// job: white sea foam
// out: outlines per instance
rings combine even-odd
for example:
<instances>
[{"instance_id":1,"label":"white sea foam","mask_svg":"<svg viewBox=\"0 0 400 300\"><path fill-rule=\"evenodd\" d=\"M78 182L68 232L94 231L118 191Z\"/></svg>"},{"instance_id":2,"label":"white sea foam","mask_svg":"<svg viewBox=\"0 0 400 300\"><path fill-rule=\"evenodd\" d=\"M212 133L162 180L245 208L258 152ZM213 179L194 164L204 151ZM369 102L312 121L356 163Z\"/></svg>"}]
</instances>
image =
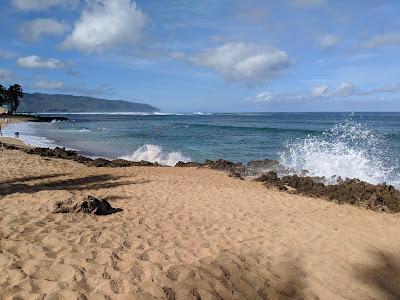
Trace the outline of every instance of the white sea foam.
<instances>
[{"instance_id":1,"label":"white sea foam","mask_svg":"<svg viewBox=\"0 0 400 300\"><path fill-rule=\"evenodd\" d=\"M72 130L70 131L84 132L91 132L91 130L85 128L83 129Z\"/></svg>"},{"instance_id":2,"label":"white sea foam","mask_svg":"<svg viewBox=\"0 0 400 300\"><path fill-rule=\"evenodd\" d=\"M307 175L325 177L327 182L332 183L336 182L339 176L343 179L348 178L356 178L374 184L385 182L399 188L400 182L392 166L398 163L390 160L384 149L384 144L381 136L352 121L334 126L331 130L322 134L322 136L308 136L307 138L288 143L280 156L281 163L293 173L302 173L306 171Z\"/></svg>"},{"instance_id":3,"label":"white sea foam","mask_svg":"<svg viewBox=\"0 0 400 300\"><path fill-rule=\"evenodd\" d=\"M25 143L33 146L40 147L55 147L54 141L48 139L44 137L38 136L36 134L35 125L29 122L22 123L18 123L9 125L3 129L3 136L8 137L15 137L15 132L19 132L19 138Z\"/></svg>"},{"instance_id":4,"label":"white sea foam","mask_svg":"<svg viewBox=\"0 0 400 300\"><path fill-rule=\"evenodd\" d=\"M195 115L213 115L211 113L197 112L192 113Z\"/></svg>"},{"instance_id":5,"label":"white sea foam","mask_svg":"<svg viewBox=\"0 0 400 300\"><path fill-rule=\"evenodd\" d=\"M161 146L149 144L145 144L138 149L132 154L130 154L120 157L123 159L134 161L148 161L153 163L157 162L162 165L175 166L179 161L186 162L190 161L190 157L185 156L180 152L175 152L177 151L167 153L163 152L163 150Z\"/></svg>"}]
</instances>

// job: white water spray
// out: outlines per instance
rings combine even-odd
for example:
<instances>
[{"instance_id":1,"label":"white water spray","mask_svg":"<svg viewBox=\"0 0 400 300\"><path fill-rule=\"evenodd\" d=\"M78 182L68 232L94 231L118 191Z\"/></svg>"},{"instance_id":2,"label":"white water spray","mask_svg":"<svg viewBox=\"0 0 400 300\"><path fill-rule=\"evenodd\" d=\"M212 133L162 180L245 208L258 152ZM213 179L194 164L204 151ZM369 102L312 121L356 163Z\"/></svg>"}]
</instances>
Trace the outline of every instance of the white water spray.
<instances>
[{"instance_id":1,"label":"white water spray","mask_svg":"<svg viewBox=\"0 0 400 300\"><path fill-rule=\"evenodd\" d=\"M378 134L374 133L358 123L349 120L348 122L334 126L330 131L324 133L320 136L309 136L304 139L300 139L287 144L284 151L280 154L280 161L292 173L300 174L306 172L307 175L312 176L324 177L328 183L335 183L340 176L342 179L351 178L356 178L374 184L385 182L399 188L400 182L396 175L393 166L398 162L390 161L384 149L383 137Z\"/></svg>"},{"instance_id":2,"label":"white water spray","mask_svg":"<svg viewBox=\"0 0 400 300\"><path fill-rule=\"evenodd\" d=\"M190 157L185 157L182 153L178 152L174 152L164 153L161 146L156 145L146 144L137 149L133 154L129 154L121 157L123 159L133 161L148 161L153 163L156 162L162 165L175 166L179 161L186 162L190 161Z\"/></svg>"}]
</instances>

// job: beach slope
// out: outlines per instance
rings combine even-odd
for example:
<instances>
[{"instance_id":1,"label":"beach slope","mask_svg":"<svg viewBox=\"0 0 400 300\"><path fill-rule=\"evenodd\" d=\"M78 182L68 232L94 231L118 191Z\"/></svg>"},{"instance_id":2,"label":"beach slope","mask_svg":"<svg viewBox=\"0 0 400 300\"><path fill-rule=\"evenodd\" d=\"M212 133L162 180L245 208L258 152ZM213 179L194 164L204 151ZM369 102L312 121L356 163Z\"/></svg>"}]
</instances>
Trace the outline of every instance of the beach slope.
<instances>
[{"instance_id":1,"label":"beach slope","mask_svg":"<svg viewBox=\"0 0 400 300\"><path fill-rule=\"evenodd\" d=\"M398 299L400 295L400 215L382 213L276 191L265 187L262 183L230 178L226 173L207 169L147 167L103 168L88 167L72 161L40 157L13 150L0 151L0 299L14 297L40 299L46 296L52 299L66 298L71 299L290 299ZM53 203L83 198L88 195L107 200L114 207L123 210L103 216L79 213L51 213Z\"/></svg>"}]
</instances>

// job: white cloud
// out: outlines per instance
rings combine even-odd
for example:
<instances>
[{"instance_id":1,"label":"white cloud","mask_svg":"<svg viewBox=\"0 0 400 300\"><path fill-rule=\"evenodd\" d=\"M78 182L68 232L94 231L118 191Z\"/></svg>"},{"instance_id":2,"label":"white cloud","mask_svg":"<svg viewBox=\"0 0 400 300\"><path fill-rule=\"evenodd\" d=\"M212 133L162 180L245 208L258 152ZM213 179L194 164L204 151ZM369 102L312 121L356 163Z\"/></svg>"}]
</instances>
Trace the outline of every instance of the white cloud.
<instances>
[{"instance_id":1,"label":"white cloud","mask_svg":"<svg viewBox=\"0 0 400 300\"><path fill-rule=\"evenodd\" d=\"M256 95L256 97L252 97L244 99L245 102L257 104L259 105L273 103L282 103L301 102L307 100L307 95L303 93L277 93L265 91Z\"/></svg>"},{"instance_id":2,"label":"white cloud","mask_svg":"<svg viewBox=\"0 0 400 300\"><path fill-rule=\"evenodd\" d=\"M10 78L11 76L11 72L7 70L3 69L0 69L0 80L6 80Z\"/></svg>"},{"instance_id":3,"label":"white cloud","mask_svg":"<svg viewBox=\"0 0 400 300\"><path fill-rule=\"evenodd\" d=\"M333 97L346 97L351 96L357 93L357 91L356 89L351 83L347 82L341 82L337 88L330 96Z\"/></svg>"},{"instance_id":4,"label":"white cloud","mask_svg":"<svg viewBox=\"0 0 400 300\"><path fill-rule=\"evenodd\" d=\"M297 6L307 8L311 8L323 6L327 4L328 2L328 0L292 0L292 3L296 5Z\"/></svg>"},{"instance_id":5,"label":"white cloud","mask_svg":"<svg viewBox=\"0 0 400 300\"><path fill-rule=\"evenodd\" d=\"M287 54L283 51L273 47L241 42L227 43L215 48L206 50L201 53L191 57L187 57L180 53L175 53L171 56L180 59L184 57L187 62L199 66L207 67L212 69L223 77L226 81L233 81L242 82L250 86L254 86L263 83L276 76L290 65L290 61Z\"/></svg>"},{"instance_id":6,"label":"white cloud","mask_svg":"<svg viewBox=\"0 0 400 300\"><path fill-rule=\"evenodd\" d=\"M382 46L400 44L400 32L391 32L393 33L388 33L377 35L375 35L368 40L360 44L358 48L366 48L368 49L382 47Z\"/></svg>"},{"instance_id":7,"label":"white cloud","mask_svg":"<svg viewBox=\"0 0 400 300\"><path fill-rule=\"evenodd\" d=\"M59 60L54 58L46 59L42 59L35 55L30 56L18 58L17 63L18 66L22 68L37 69L43 68L44 69L57 69L65 67L65 64Z\"/></svg>"},{"instance_id":8,"label":"white cloud","mask_svg":"<svg viewBox=\"0 0 400 300\"><path fill-rule=\"evenodd\" d=\"M59 89L63 87L64 85L65 84L61 81L51 81L44 80L37 82L35 85L36 88L46 89L50 90L51 89Z\"/></svg>"},{"instance_id":9,"label":"white cloud","mask_svg":"<svg viewBox=\"0 0 400 300\"><path fill-rule=\"evenodd\" d=\"M332 92L326 84L322 84L314 87L308 92L295 92L289 93L271 92L265 91L261 92L254 97L250 97L243 100L246 102L262 105L262 104L279 103L294 103L321 100L326 100L338 98L344 98L358 96L375 95L385 93L392 93L400 91L400 84L390 85L368 90L359 90L352 84L348 82L341 82Z\"/></svg>"},{"instance_id":10,"label":"white cloud","mask_svg":"<svg viewBox=\"0 0 400 300\"><path fill-rule=\"evenodd\" d=\"M39 11L40 10L45 10L56 6L60 6L68 8L74 8L79 4L80 0L13 0L11 1L14 6L19 9L28 11L33 10Z\"/></svg>"},{"instance_id":11,"label":"white cloud","mask_svg":"<svg viewBox=\"0 0 400 300\"><path fill-rule=\"evenodd\" d=\"M336 47L337 45L339 40L338 37L332 34L324 34L318 41L318 43L321 49L326 50L330 50Z\"/></svg>"},{"instance_id":12,"label":"white cloud","mask_svg":"<svg viewBox=\"0 0 400 300\"><path fill-rule=\"evenodd\" d=\"M130 0L103 0L93 1L88 2L87 6L83 11L79 20L75 23L72 31L60 46L65 49L76 49L85 52L100 52L106 49L113 48L123 44L131 44L139 39L147 18L145 14L137 8L136 3Z\"/></svg>"},{"instance_id":13,"label":"white cloud","mask_svg":"<svg viewBox=\"0 0 400 300\"><path fill-rule=\"evenodd\" d=\"M312 88L311 92L311 96L314 97L322 97L326 95L327 95L329 87L325 84L321 84L321 85L316 86Z\"/></svg>"},{"instance_id":14,"label":"white cloud","mask_svg":"<svg viewBox=\"0 0 400 300\"><path fill-rule=\"evenodd\" d=\"M60 36L64 35L69 28L68 24L60 22L54 19L40 18L42 19L36 19L25 23L20 26L18 31L20 36L23 41L28 42L34 42L39 40L45 36Z\"/></svg>"}]
</instances>

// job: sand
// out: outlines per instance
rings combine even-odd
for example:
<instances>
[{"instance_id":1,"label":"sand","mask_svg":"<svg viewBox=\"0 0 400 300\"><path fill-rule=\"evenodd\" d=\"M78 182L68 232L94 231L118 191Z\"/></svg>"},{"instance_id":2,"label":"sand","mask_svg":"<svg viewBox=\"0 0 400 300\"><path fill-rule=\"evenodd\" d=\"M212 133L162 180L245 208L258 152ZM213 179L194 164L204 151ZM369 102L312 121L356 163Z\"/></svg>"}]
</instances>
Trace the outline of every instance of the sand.
<instances>
[{"instance_id":1,"label":"sand","mask_svg":"<svg viewBox=\"0 0 400 300\"><path fill-rule=\"evenodd\" d=\"M230 178L226 173L207 169L139 167L115 168L99 168L89 167L67 160L45 158L13 150L5 150L0 156L0 298L49 299L307 299L400 299L400 215L381 213L267 189L262 183ZM81 213L53 214L47 209L53 201L88 196L105 199L123 211L104 216L86 215Z\"/></svg>"},{"instance_id":2,"label":"sand","mask_svg":"<svg viewBox=\"0 0 400 300\"><path fill-rule=\"evenodd\" d=\"M4 114L3 115L1 109L0 111L0 127L3 128L7 125L26 121L30 121L34 118L30 116L21 116L23 115L15 116L11 116ZM21 147L30 147L30 145L25 144L21 139L6 137L1 137L0 135L0 151L1 149L1 142L6 143L10 145ZM7 119L7 124L6 122Z\"/></svg>"}]
</instances>

